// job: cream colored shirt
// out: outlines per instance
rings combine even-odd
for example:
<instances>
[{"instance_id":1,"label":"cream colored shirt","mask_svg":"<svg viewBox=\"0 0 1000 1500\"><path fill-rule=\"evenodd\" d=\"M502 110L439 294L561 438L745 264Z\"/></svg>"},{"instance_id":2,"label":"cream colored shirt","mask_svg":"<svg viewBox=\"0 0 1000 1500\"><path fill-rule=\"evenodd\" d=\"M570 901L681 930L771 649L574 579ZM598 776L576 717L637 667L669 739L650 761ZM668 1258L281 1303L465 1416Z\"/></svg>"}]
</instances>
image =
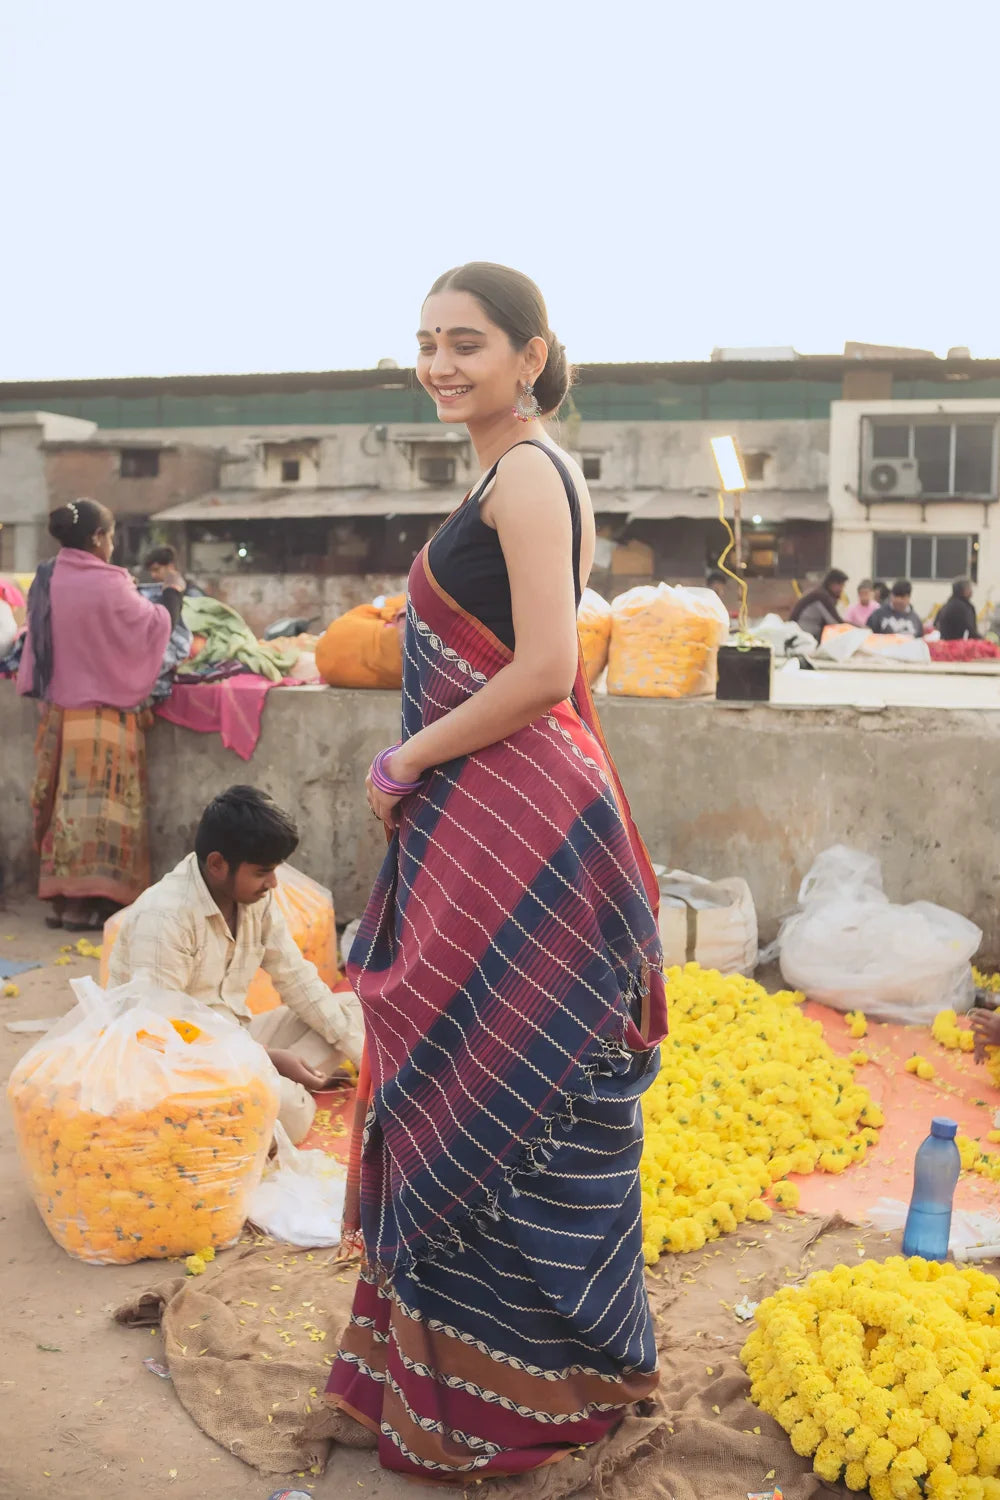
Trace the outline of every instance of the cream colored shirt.
<instances>
[{"instance_id":1,"label":"cream colored shirt","mask_svg":"<svg viewBox=\"0 0 1000 1500\"><path fill-rule=\"evenodd\" d=\"M360 1061L364 1027L359 1004L353 993L332 993L309 961L300 953L272 891L256 904L240 906L235 938L203 879L194 852L128 907L110 958L109 985L114 988L140 976L165 989L178 991L213 1006L225 1006L247 1025L251 1018L246 1002L247 991L258 969L265 969L284 1004L331 1045L339 1046L355 1065Z\"/></svg>"}]
</instances>

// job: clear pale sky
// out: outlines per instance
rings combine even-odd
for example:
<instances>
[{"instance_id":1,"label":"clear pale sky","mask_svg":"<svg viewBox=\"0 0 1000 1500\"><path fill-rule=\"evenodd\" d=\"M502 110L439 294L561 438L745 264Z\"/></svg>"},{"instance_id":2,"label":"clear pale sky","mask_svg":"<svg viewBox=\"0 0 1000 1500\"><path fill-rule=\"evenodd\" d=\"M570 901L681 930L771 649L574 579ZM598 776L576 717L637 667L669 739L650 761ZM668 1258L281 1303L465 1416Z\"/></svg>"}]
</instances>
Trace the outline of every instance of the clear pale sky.
<instances>
[{"instance_id":1,"label":"clear pale sky","mask_svg":"<svg viewBox=\"0 0 1000 1500\"><path fill-rule=\"evenodd\" d=\"M992 0L838 0L834 3L578 0L433 5L381 0L173 0L10 3L0 44L0 379L370 367L381 355L412 363L421 298L438 272L469 258L500 260L531 273L547 295L552 324L577 361L706 359L714 345L794 345L801 353L840 352L846 338L1000 356L998 153L999 6Z\"/></svg>"}]
</instances>

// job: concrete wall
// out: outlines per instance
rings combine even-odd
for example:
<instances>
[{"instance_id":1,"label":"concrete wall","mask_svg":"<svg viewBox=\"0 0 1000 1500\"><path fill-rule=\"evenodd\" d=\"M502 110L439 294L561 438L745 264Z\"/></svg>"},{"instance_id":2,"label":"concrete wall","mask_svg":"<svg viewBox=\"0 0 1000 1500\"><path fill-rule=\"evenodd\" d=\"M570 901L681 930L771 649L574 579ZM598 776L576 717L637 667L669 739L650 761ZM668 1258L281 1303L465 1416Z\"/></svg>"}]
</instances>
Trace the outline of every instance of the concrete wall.
<instances>
[{"instance_id":1,"label":"concrete wall","mask_svg":"<svg viewBox=\"0 0 1000 1500\"><path fill-rule=\"evenodd\" d=\"M772 936L816 853L841 840L873 853L882 859L887 890L894 900L931 899L966 914L985 930L984 957L1000 961L1000 864L994 831L1000 823L1000 779L993 774L1000 748L1000 713L987 711L802 709L608 698L602 709L605 729L653 859L712 877L742 873L752 886L765 939ZM159 722L149 736L151 820L158 874L188 851L201 807L214 792L236 781L261 785L296 813L303 835L298 864L333 888L341 921L359 913L382 855L379 831L364 803L363 774L374 751L397 736L399 705L396 695L295 688L270 694L257 751L248 764L222 748L220 741ZM12 684L0 682L0 851L9 884L28 885L31 869L28 789L32 771L33 706L15 697Z\"/></svg>"},{"instance_id":2,"label":"concrete wall","mask_svg":"<svg viewBox=\"0 0 1000 1500\"><path fill-rule=\"evenodd\" d=\"M219 477L219 457L213 448L185 445L159 450L159 474L149 478L123 478L120 473L121 450L115 447L60 446L45 451L45 473L50 509L84 495L97 500L119 516L151 516L170 506L194 498L217 485Z\"/></svg>"},{"instance_id":3,"label":"concrete wall","mask_svg":"<svg viewBox=\"0 0 1000 1500\"><path fill-rule=\"evenodd\" d=\"M193 562L190 573L205 590L236 609L258 634L283 617L319 618L311 629L318 634L334 619L348 610L382 595L388 596L405 592L406 579L404 574L325 575L301 573L216 573L202 571Z\"/></svg>"}]
</instances>

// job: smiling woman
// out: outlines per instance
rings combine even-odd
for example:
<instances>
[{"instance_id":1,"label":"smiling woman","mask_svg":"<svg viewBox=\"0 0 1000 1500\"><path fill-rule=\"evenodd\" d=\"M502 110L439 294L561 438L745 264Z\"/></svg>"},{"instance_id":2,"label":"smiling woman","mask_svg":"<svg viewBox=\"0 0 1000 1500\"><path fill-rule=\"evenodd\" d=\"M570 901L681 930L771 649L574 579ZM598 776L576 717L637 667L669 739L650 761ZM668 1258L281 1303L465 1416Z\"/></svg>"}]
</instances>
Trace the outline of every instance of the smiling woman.
<instances>
[{"instance_id":1,"label":"smiling woman","mask_svg":"<svg viewBox=\"0 0 1000 1500\"><path fill-rule=\"evenodd\" d=\"M369 803L390 834L388 853L350 956L348 969L367 1025L344 1232L359 1238L365 1258L351 1316L326 1392L347 1443L371 1433L383 1466L417 1477L445 1480L527 1472L605 1436L656 1384L656 1353L644 1282L639 1164L642 1148L641 1096L655 1075L666 1019L654 875L599 729L580 655L575 611L595 553L593 516L581 470L551 440L538 417L559 407L569 380L564 353L551 332L540 292L526 277L502 267L474 263L442 276L424 303L417 374L445 422L465 421L483 469L482 478L417 559L410 574L404 654L403 742L378 756L367 786Z\"/></svg>"}]
</instances>

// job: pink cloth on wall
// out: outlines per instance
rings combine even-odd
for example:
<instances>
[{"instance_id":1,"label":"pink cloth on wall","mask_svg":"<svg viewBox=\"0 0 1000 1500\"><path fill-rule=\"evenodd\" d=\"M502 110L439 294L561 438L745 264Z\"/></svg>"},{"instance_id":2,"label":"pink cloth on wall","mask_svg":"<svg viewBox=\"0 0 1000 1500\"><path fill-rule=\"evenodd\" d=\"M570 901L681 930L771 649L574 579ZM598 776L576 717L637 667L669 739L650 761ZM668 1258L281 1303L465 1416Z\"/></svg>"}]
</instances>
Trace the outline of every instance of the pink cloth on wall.
<instances>
[{"instance_id":1,"label":"pink cloth on wall","mask_svg":"<svg viewBox=\"0 0 1000 1500\"><path fill-rule=\"evenodd\" d=\"M64 547L56 558L51 581L51 616L53 671L48 700L61 708L76 709L103 706L132 711L149 696L160 670L172 626L169 614L162 605L150 602L138 592L128 572L79 549ZM33 658L29 628L18 678L18 691L28 691L33 678Z\"/></svg>"},{"instance_id":2,"label":"pink cloth on wall","mask_svg":"<svg viewBox=\"0 0 1000 1500\"><path fill-rule=\"evenodd\" d=\"M268 691L276 685L261 675L245 673L215 683L175 684L170 697L157 708L157 714L171 723L199 732L218 732L225 747L232 750L245 760L250 760L260 736L262 714Z\"/></svg>"}]
</instances>

